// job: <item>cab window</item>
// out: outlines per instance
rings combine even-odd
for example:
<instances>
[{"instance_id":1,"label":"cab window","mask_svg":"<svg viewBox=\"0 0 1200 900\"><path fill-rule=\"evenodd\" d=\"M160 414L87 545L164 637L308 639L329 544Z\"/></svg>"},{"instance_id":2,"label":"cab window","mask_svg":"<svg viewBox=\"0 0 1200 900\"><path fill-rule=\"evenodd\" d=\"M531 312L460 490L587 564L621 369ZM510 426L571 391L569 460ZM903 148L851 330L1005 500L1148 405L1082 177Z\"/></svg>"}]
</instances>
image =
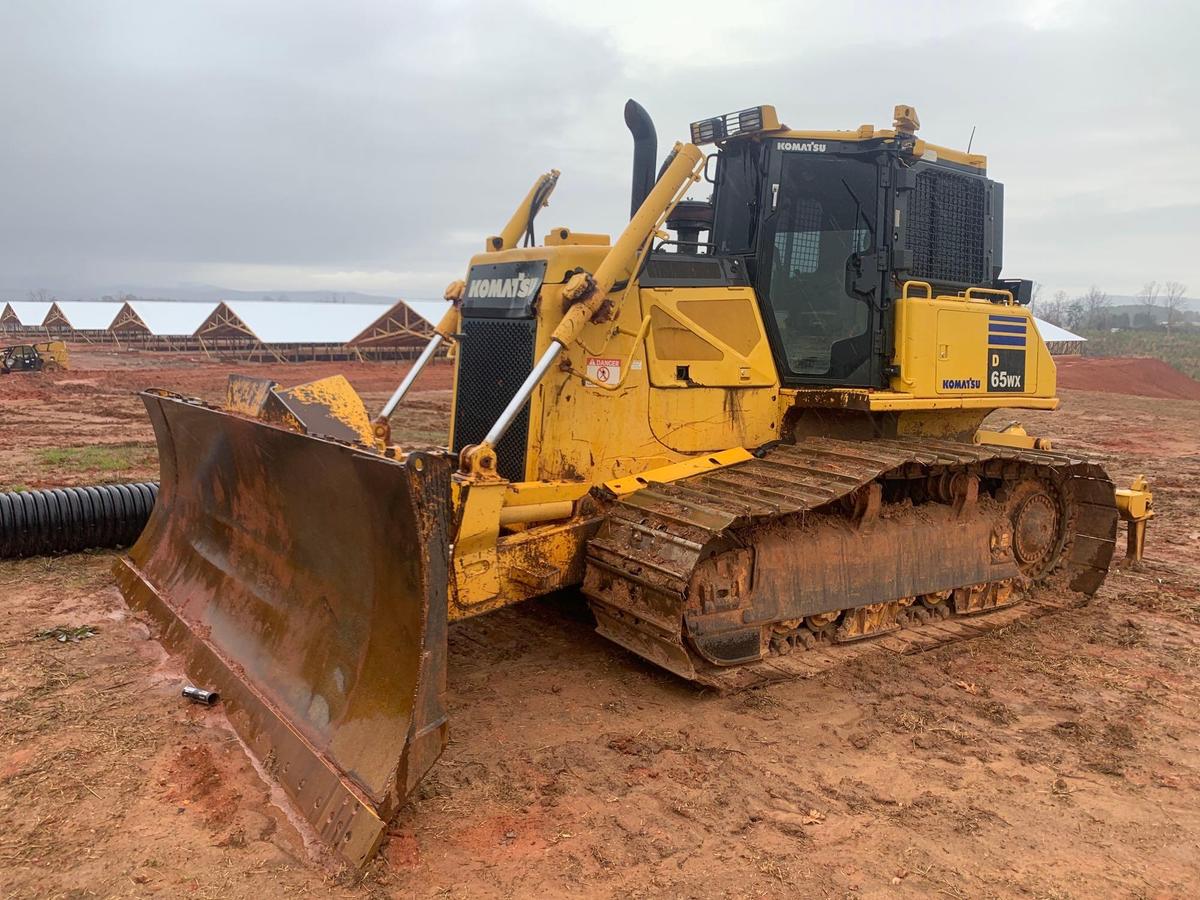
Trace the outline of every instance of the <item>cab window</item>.
<instances>
[{"instance_id":1,"label":"cab window","mask_svg":"<svg viewBox=\"0 0 1200 900\"><path fill-rule=\"evenodd\" d=\"M870 360L872 315L869 299L853 291L864 255L873 251L876 239L877 170L873 163L814 154L786 152L782 155L778 187L772 186L774 212L772 238L767 246L770 257L760 261L760 274L767 274L765 291L786 369L793 375L844 380Z\"/></svg>"}]
</instances>

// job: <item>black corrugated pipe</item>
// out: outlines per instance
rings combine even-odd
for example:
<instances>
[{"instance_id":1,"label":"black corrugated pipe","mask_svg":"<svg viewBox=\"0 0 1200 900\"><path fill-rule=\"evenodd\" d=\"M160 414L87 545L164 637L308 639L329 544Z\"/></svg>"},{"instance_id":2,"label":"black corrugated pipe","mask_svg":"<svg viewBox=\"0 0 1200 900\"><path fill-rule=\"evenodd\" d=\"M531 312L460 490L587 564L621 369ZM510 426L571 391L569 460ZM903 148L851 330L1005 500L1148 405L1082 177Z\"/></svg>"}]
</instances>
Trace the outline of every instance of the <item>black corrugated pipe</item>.
<instances>
[{"instance_id":1,"label":"black corrugated pipe","mask_svg":"<svg viewBox=\"0 0 1200 900\"><path fill-rule=\"evenodd\" d=\"M14 558L129 545L136 541L148 519L158 493L158 483L152 482L0 493L0 558Z\"/></svg>"},{"instance_id":2,"label":"black corrugated pipe","mask_svg":"<svg viewBox=\"0 0 1200 900\"><path fill-rule=\"evenodd\" d=\"M651 118L645 109L633 99L629 99L624 110L625 122L634 139L634 150L631 195L631 218L637 211L656 183L655 164L657 153L657 135Z\"/></svg>"}]
</instances>

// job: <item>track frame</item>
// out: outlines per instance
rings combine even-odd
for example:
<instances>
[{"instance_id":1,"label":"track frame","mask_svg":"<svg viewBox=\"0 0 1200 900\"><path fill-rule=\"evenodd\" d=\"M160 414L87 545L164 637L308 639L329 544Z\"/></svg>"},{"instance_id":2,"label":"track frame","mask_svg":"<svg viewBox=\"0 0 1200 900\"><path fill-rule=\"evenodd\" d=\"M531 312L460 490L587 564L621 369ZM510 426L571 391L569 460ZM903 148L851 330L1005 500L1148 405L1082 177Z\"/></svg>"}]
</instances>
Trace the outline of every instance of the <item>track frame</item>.
<instances>
[{"instance_id":1,"label":"track frame","mask_svg":"<svg viewBox=\"0 0 1200 900\"><path fill-rule=\"evenodd\" d=\"M974 616L1012 606L1051 582L1088 596L1102 584L1114 551L1118 515L1114 486L1103 469L1089 458L1065 453L937 440L902 439L859 441L811 438L770 448L748 461L667 484L656 484L613 503L597 535L588 544L584 587L602 635L683 677L711 683L726 680L729 669L824 644L841 653L847 645L913 625L929 625L939 598L953 614ZM1014 529L1025 532L1026 546L1043 550L1032 564L1013 552ZM1013 515L1031 495L1041 515L1029 521ZM828 617L827 628L811 629L814 617Z\"/></svg>"}]
</instances>

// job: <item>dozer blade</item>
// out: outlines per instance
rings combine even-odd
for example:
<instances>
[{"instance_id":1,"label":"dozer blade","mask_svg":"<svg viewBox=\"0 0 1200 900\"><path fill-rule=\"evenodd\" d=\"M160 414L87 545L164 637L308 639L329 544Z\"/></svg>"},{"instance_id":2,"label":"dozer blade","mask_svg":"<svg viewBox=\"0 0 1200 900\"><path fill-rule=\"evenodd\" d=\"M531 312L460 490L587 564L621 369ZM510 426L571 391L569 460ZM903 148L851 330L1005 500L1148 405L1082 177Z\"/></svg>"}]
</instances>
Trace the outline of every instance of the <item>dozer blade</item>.
<instances>
[{"instance_id":1,"label":"dozer blade","mask_svg":"<svg viewBox=\"0 0 1200 900\"><path fill-rule=\"evenodd\" d=\"M283 787L323 839L354 865L363 866L376 851L387 823L446 746L444 707L450 457L412 453L401 462L366 450L222 412L170 394L142 393L156 434L161 468L160 495L141 538L114 569L126 600L158 620L164 645L183 656L189 677L199 686L219 691L232 724L264 768Z\"/></svg>"}]
</instances>

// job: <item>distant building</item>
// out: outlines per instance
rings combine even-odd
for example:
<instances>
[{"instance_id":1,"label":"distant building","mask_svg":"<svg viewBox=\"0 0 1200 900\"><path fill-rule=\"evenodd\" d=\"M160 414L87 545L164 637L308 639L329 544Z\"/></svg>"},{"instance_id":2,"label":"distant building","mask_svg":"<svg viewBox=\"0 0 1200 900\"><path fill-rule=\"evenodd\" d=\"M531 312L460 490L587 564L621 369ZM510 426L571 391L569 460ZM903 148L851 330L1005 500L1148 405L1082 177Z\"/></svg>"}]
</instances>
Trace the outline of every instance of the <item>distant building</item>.
<instances>
[{"instance_id":1,"label":"distant building","mask_svg":"<svg viewBox=\"0 0 1200 900\"><path fill-rule=\"evenodd\" d=\"M1083 347L1087 339L1064 329L1047 321L1034 317L1037 329L1052 356L1073 355L1082 355Z\"/></svg>"}]
</instances>

